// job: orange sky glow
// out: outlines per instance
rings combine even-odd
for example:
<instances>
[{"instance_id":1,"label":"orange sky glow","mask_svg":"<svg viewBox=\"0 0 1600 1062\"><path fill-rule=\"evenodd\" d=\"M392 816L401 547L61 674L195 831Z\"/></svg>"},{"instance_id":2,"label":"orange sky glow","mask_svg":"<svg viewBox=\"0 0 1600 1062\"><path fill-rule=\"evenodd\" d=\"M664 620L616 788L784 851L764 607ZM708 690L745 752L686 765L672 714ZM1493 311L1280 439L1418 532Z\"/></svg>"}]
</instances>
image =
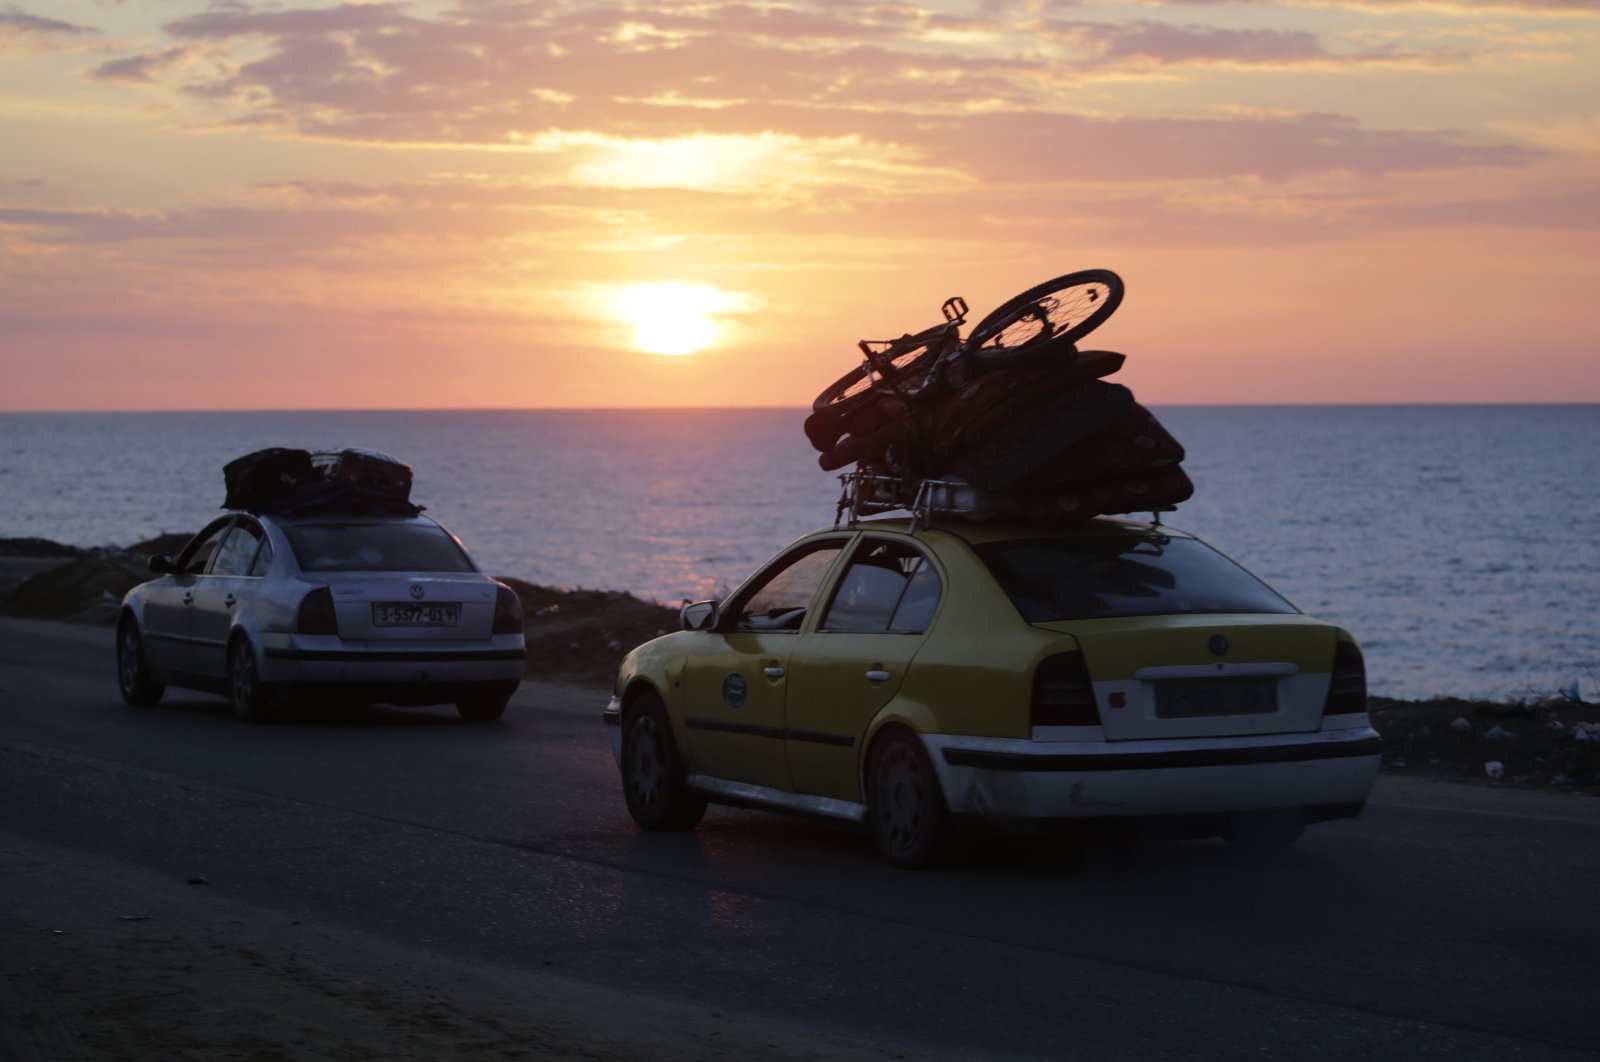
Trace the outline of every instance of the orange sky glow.
<instances>
[{"instance_id":1,"label":"orange sky glow","mask_svg":"<svg viewBox=\"0 0 1600 1062\"><path fill-rule=\"evenodd\" d=\"M1072 269L1111 268L1127 281L1127 301L1085 344L1128 354L1122 380L1147 404L1600 401L1600 0L972 0L946 3L419 0L407 2L3 0L0 20L0 411L78 409L801 406L858 360L856 340L889 338L936 323L942 299L961 294L980 315L1019 290Z\"/></svg>"}]
</instances>

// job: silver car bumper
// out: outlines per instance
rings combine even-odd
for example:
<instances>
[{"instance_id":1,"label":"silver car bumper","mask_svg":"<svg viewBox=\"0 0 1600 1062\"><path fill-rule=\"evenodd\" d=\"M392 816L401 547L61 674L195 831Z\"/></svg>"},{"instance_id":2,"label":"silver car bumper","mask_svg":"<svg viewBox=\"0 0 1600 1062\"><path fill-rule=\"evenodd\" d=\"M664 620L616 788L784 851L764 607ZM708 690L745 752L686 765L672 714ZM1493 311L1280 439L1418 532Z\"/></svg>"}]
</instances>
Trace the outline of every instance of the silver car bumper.
<instances>
[{"instance_id":1,"label":"silver car bumper","mask_svg":"<svg viewBox=\"0 0 1600 1062\"><path fill-rule=\"evenodd\" d=\"M306 636L294 635L262 640L261 679L274 684L464 683L518 681L522 675L526 653L521 636L500 635L484 641L462 643L375 641L349 640L331 636Z\"/></svg>"}]
</instances>

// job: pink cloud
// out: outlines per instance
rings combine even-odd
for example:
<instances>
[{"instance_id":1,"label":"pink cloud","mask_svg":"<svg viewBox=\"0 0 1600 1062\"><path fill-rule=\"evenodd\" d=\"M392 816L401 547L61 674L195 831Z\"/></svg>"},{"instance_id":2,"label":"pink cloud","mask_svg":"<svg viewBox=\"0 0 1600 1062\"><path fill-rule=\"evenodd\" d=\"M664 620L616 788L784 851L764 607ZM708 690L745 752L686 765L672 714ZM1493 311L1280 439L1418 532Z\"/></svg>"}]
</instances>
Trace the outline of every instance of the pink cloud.
<instances>
[{"instance_id":1,"label":"pink cloud","mask_svg":"<svg viewBox=\"0 0 1600 1062\"><path fill-rule=\"evenodd\" d=\"M1390 51L1371 51L1349 54L1330 53L1315 34L1301 30L1243 29L1171 24L1150 21L1104 22L1051 20L1041 25L1039 32L1087 49L1097 64L1154 64L1158 65L1211 64L1325 67L1376 62L1460 60L1462 53L1420 55Z\"/></svg>"},{"instance_id":2,"label":"pink cloud","mask_svg":"<svg viewBox=\"0 0 1600 1062\"><path fill-rule=\"evenodd\" d=\"M169 23L170 35L227 46L238 39L267 40L269 54L186 88L228 110L225 123L285 126L303 135L373 142L522 143L543 131L580 129L625 136L783 132L805 137L855 137L908 150L928 163L990 181L1131 180L1249 176L1277 179L1320 173L1372 174L1528 164L1534 153L1511 143L1483 143L1449 130L1374 130L1338 116L1098 119L1047 109L1042 85L1068 86L1090 69L1111 62L1337 63L1376 60L1379 54L1334 57L1308 32L1056 22L1056 31L1097 53L1075 64L1069 57L968 55L884 34L934 19L903 5L772 8L730 3L702 9L468 3L435 18L414 17L392 3L331 8L212 12ZM671 104L670 100L716 102L716 108ZM987 113L972 114L970 103L986 101Z\"/></svg>"},{"instance_id":3,"label":"pink cloud","mask_svg":"<svg viewBox=\"0 0 1600 1062\"><path fill-rule=\"evenodd\" d=\"M13 35L78 36L99 33L97 29L56 19L28 14L13 8L7 11L0 11L0 36Z\"/></svg>"},{"instance_id":4,"label":"pink cloud","mask_svg":"<svg viewBox=\"0 0 1600 1062\"><path fill-rule=\"evenodd\" d=\"M154 84L161 73L180 64L194 54L195 48L188 46L180 45L157 52L140 54L106 62L95 68L89 76L97 80L136 84Z\"/></svg>"}]
</instances>

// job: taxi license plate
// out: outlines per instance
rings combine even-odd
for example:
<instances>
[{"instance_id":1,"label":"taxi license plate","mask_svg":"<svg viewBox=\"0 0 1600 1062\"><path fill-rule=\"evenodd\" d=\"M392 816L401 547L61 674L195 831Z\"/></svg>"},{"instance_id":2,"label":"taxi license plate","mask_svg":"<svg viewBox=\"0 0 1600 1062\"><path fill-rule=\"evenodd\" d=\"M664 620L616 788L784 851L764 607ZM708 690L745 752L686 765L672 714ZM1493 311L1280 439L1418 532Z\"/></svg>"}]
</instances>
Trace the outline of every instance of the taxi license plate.
<instances>
[{"instance_id":1,"label":"taxi license plate","mask_svg":"<svg viewBox=\"0 0 1600 1062\"><path fill-rule=\"evenodd\" d=\"M1156 713L1159 718L1181 718L1269 713L1277 710L1277 684L1274 678L1243 677L1210 679L1191 682L1161 682L1156 687Z\"/></svg>"},{"instance_id":2,"label":"taxi license plate","mask_svg":"<svg viewBox=\"0 0 1600 1062\"><path fill-rule=\"evenodd\" d=\"M435 626L457 626L460 621L460 605L456 603L426 603L398 602L398 603L373 603L373 622L375 626L402 627Z\"/></svg>"}]
</instances>

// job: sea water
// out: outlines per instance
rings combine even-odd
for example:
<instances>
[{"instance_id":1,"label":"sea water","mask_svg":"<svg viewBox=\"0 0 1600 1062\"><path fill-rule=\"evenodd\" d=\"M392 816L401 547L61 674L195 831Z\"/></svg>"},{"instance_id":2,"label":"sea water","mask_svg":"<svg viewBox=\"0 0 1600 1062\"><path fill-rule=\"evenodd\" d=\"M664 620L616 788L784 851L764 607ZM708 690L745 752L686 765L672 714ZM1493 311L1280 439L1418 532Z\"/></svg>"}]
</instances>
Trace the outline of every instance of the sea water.
<instances>
[{"instance_id":1,"label":"sea water","mask_svg":"<svg viewBox=\"0 0 1600 1062\"><path fill-rule=\"evenodd\" d=\"M1154 410L1186 448L1196 496L1164 519L1207 540L1263 577L1302 609L1352 630L1366 649L1373 691L1391 695L1529 696L1577 682L1586 698L1600 697L1600 406L1175 407ZM129 544L162 531L194 531L221 506L223 463L263 446L368 447L392 454L415 467L414 499L462 538L487 571L554 585L625 590L669 603L717 595L794 537L832 522L839 488L834 476L821 471L800 429L803 409L737 410L292 412L0 414L0 536L38 536L82 546Z\"/></svg>"}]
</instances>

